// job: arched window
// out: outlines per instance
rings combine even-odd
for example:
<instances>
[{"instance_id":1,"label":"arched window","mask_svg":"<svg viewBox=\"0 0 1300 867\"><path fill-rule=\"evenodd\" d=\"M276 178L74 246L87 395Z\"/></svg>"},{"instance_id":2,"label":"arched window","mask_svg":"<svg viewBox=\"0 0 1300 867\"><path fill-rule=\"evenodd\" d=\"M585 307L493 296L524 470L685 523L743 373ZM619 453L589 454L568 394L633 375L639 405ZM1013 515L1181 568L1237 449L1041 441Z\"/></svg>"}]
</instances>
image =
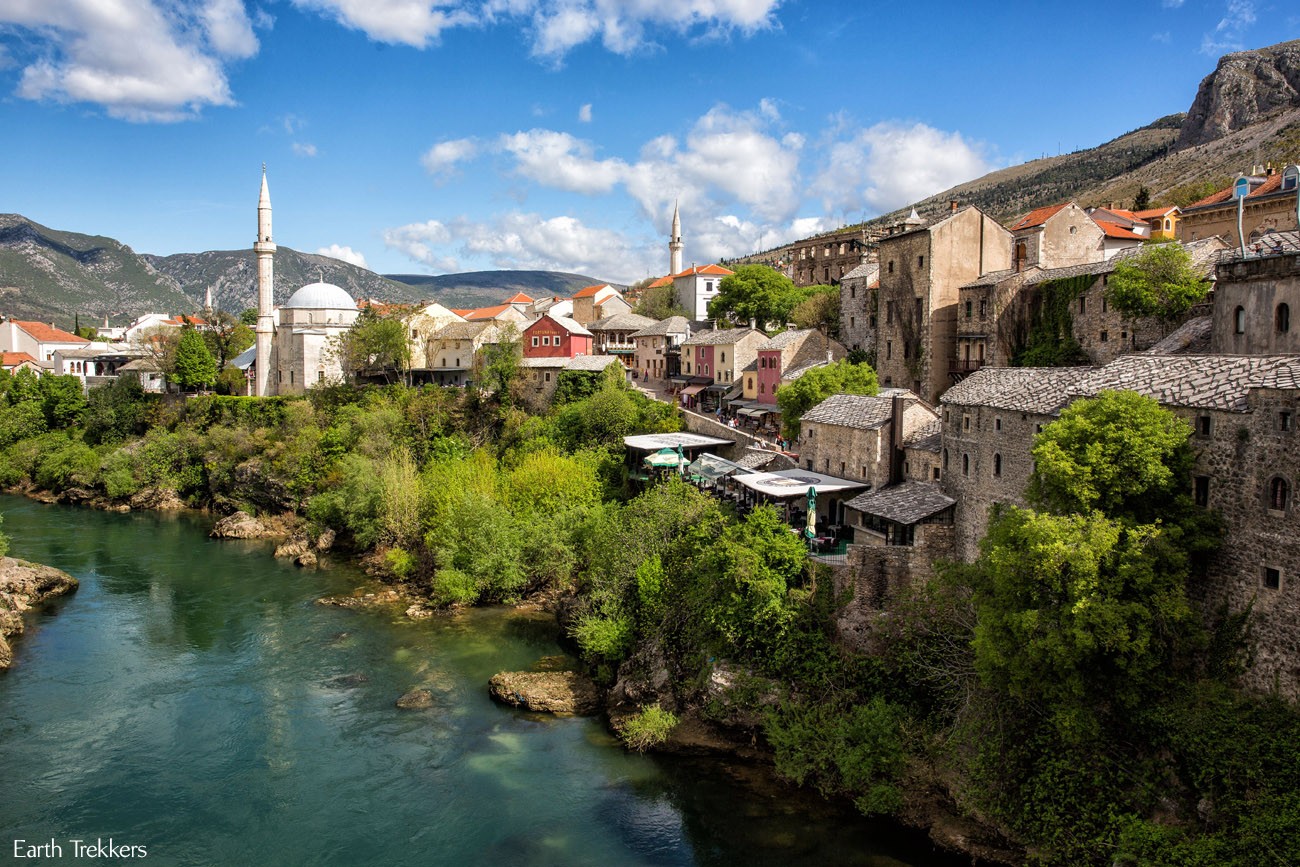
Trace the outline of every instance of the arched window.
<instances>
[{"instance_id":1,"label":"arched window","mask_svg":"<svg viewBox=\"0 0 1300 867\"><path fill-rule=\"evenodd\" d=\"M1283 477L1275 477L1270 481L1269 488L1269 509L1273 511L1285 511L1287 507L1289 499L1289 484Z\"/></svg>"},{"instance_id":2,"label":"arched window","mask_svg":"<svg viewBox=\"0 0 1300 867\"><path fill-rule=\"evenodd\" d=\"M1244 307L1237 306L1234 313L1234 333L1239 334L1244 334L1245 330L1245 325L1246 319Z\"/></svg>"},{"instance_id":3,"label":"arched window","mask_svg":"<svg viewBox=\"0 0 1300 867\"><path fill-rule=\"evenodd\" d=\"M1277 306L1275 313L1275 322L1276 328L1279 333L1287 333L1289 330L1289 304L1282 303Z\"/></svg>"}]
</instances>

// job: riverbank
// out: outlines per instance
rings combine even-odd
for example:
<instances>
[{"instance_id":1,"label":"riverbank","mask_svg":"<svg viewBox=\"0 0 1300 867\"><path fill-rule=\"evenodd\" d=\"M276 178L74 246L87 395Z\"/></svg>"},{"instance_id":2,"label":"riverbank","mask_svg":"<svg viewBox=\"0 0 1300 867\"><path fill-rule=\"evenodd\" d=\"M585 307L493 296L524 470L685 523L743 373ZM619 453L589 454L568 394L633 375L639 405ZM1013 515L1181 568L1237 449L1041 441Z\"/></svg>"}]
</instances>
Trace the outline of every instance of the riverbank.
<instances>
[{"instance_id":1,"label":"riverbank","mask_svg":"<svg viewBox=\"0 0 1300 867\"><path fill-rule=\"evenodd\" d=\"M14 658L10 639L25 632L25 614L52 600L75 592L79 585L77 580L61 570L3 555L0 559L0 671L9 668Z\"/></svg>"}]
</instances>

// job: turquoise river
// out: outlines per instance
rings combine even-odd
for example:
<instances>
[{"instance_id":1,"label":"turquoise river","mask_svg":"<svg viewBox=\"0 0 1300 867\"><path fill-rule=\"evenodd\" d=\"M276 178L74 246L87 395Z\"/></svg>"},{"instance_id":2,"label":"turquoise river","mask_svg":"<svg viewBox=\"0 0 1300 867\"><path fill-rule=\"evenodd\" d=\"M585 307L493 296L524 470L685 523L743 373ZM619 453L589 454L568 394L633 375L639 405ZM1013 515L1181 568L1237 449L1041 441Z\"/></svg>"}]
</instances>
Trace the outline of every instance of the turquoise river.
<instances>
[{"instance_id":1,"label":"turquoise river","mask_svg":"<svg viewBox=\"0 0 1300 867\"><path fill-rule=\"evenodd\" d=\"M498 670L527 668L543 656L561 653L553 622L500 608L414 621L390 612L350 610L316 604L319 597L356 588L363 577L338 557L329 569L305 572L273 558L266 544L209 540L209 519L196 515L111 514L0 497L10 555L52 565L78 577L81 589L30 618L27 632L15 640L15 664L0 680L0 863L93 863L73 856L72 840L143 846L150 864L205 865L809 865L948 865L925 840L772 781L767 771L719 761L627 755L596 719L549 718L498 707L487 697L486 682ZM398 710L394 700L417 685L430 687L437 698L430 710ZM62 858L14 859L16 841L59 844Z\"/></svg>"}]
</instances>

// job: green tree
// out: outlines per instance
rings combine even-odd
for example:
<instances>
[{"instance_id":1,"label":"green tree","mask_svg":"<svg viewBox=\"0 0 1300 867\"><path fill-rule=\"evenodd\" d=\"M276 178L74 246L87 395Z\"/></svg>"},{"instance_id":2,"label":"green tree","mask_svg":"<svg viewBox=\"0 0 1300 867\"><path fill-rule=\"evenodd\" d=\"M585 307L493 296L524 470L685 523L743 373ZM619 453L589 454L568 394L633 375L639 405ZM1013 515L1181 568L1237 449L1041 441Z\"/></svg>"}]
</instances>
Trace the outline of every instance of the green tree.
<instances>
[{"instance_id":1,"label":"green tree","mask_svg":"<svg viewBox=\"0 0 1300 867\"><path fill-rule=\"evenodd\" d=\"M1135 523L1148 523L1173 516L1179 499L1185 497L1193 458L1188 440L1191 432L1188 423L1149 398L1130 391L1104 391L1094 398L1074 402L1036 438L1032 452L1036 466L1026 491L1032 504L1059 514L1086 514L1094 511Z\"/></svg>"},{"instance_id":2,"label":"green tree","mask_svg":"<svg viewBox=\"0 0 1300 867\"><path fill-rule=\"evenodd\" d=\"M1136 255L1119 262L1107 281L1106 298L1117 310L1132 316L1158 318L1165 327L1205 298L1211 285L1196 268L1190 256L1178 242L1147 245Z\"/></svg>"},{"instance_id":3,"label":"green tree","mask_svg":"<svg viewBox=\"0 0 1300 867\"><path fill-rule=\"evenodd\" d=\"M763 265L743 265L737 267L734 273L722 279L719 292L708 303L708 315L712 318L740 323L755 321L758 327L763 328L771 321L783 326L789 320L791 312L809 293L796 288L791 280L783 274Z\"/></svg>"},{"instance_id":4,"label":"green tree","mask_svg":"<svg viewBox=\"0 0 1300 867\"><path fill-rule=\"evenodd\" d=\"M831 395L839 393L874 395L879 389L876 373L869 365L851 363L846 358L837 362L809 370L793 382L780 388L777 394L777 401L781 410L783 429L786 436L792 439L799 435L800 420L804 413Z\"/></svg>"},{"instance_id":5,"label":"green tree","mask_svg":"<svg viewBox=\"0 0 1300 867\"><path fill-rule=\"evenodd\" d=\"M346 375L353 377L382 377L385 382L392 383L401 377L409 366L410 355L405 324L400 318L379 316L372 307L366 306L350 329L333 339L332 351Z\"/></svg>"},{"instance_id":6,"label":"green tree","mask_svg":"<svg viewBox=\"0 0 1300 867\"><path fill-rule=\"evenodd\" d=\"M791 310L790 318L798 328L815 328L830 337L837 337L839 333L841 313L840 293L838 287L822 286L808 287L808 296Z\"/></svg>"},{"instance_id":7,"label":"green tree","mask_svg":"<svg viewBox=\"0 0 1300 867\"><path fill-rule=\"evenodd\" d=\"M258 318L258 312L256 308L245 308L239 315L239 321L250 328L255 326Z\"/></svg>"},{"instance_id":8,"label":"green tree","mask_svg":"<svg viewBox=\"0 0 1300 867\"><path fill-rule=\"evenodd\" d=\"M1133 211L1143 211L1150 208L1150 191L1145 185L1141 185L1135 195L1133 207Z\"/></svg>"},{"instance_id":9,"label":"green tree","mask_svg":"<svg viewBox=\"0 0 1300 867\"><path fill-rule=\"evenodd\" d=\"M61 376L44 376L39 379L39 387L43 411L50 429L65 428L79 423L87 405L81 381L78 377L69 375Z\"/></svg>"},{"instance_id":10,"label":"green tree","mask_svg":"<svg viewBox=\"0 0 1300 867\"><path fill-rule=\"evenodd\" d=\"M497 342L486 344L481 351L481 373L478 383L479 392L494 394L502 405L512 405L514 401L513 390L519 379L519 373L521 368L522 342L518 329L513 323L509 323L501 329Z\"/></svg>"},{"instance_id":11,"label":"green tree","mask_svg":"<svg viewBox=\"0 0 1300 867\"><path fill-rule=\"evenodd\" d=\"M202 336L192 327L186 326L181 329L180 339L176 349L174 373L177 384L183 389L197 389L213 384L217 375L217 366Z\"/></svg>"},{"instance_id":12,"label":"green tree","mask_svg":"<svg viewBox=\"0 0 1300 867\"><path fill-rule=\"evenodd\" d=\"M665 285L654 287L647 286L641 290L640 297L634 310L637 314L660 320L676 315L686 316L687 312L678 302L674 285L670 282Z\"/></svg>"},{"instance_id":13,"label":"green tree","mask_svg":"<svg viewBox=\"0 0 1300 867\"><path fill-rule=\"evenodd\" d=\"M208 327L202 334L203 338L216 362L218 371L224 371L230 360L254 344L255 334L252 328L230 313L218 310L213 312L208 322Z\"/></svg>"}]
</instances>

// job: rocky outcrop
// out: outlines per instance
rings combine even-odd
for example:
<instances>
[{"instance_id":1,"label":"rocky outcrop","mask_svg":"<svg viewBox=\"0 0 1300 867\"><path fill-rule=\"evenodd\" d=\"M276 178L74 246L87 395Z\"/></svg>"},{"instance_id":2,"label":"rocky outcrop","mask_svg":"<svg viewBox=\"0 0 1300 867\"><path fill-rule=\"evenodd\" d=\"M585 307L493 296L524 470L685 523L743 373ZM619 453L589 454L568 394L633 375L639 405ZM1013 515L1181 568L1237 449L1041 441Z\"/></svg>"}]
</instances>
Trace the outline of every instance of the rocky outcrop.
<instances>
[{"instance_id":1,"label":"rocky outcrop","mask_svg":"<svg viewBox=\"0 0 1300 867\"><path fill-rule=\"evenodd\" d=\"M396 701L396 707L402 709L426 709L433 706L433 692L426 688L416 688L407 692Z\"/></svg>"},{"instance_id":2,"label":"rocky outcrop","mask_svg":"<svg viewBox=\"0 0 1300 867\"><path fill-rule=\"evenodd\" d=\"M1222 57L1215 71L1204 79L1181 127L1175 148L1181 149L1213 141L1252 124L1282 109L1300 108L1300 39L1260 49L1229 54Z\"/></svg>"},{"instance_id":3,"label":"rocky outcrop","mask_svg":"<svg viewBox=\"0 0 1300 867\"><path fill-rule=\"evenodd\" d=\"M24 631L23 614L30 609L50 599L74 592L78 586L77 579L55 568L6 557L0 557L0 669L8 668L12 661L12 652L8 638Z\"/></svg>"},{"instance_id":4,"label":"rocky outcrop","mask_svg":"<svg viewBox=\"0 0 1300 867\"><path fill-rule=\"evenodd\" d=\"M132 509L162 511L184 511L187 507L174 490L166 489L145 489L131 497L129 504Z\"/></svg>"},{"instance_id":5,"label":"rocky outcrop","mask_svg":"<svg viewBox=\"0 0 1300 867\"><path fill-rule=\"evenodd\" d=\"M210 534L212 538L231 539L261 539L273 537L275 534L265 523L243 511L238 511L226 517L219 520L214 526Z\"/></svg>"},{"instance_id":6,"label":"rocky outcrop","mask_svg":"<svg viewBox=\"0 0 1300 867\"><path fill-rule=\"evenodd\" d=\"M601 692L591 680L575 672L503 672L493 676L489 682L489 692L493 699L511 706L533 711L566 714L587 715L597 713L602 703Z\"/></svg>"},{"instance_id":7,"label":"rocky outcrop","mask_svg":"<svg viewBox=\"0 0 1300 867\"><path fill-rule=\"evenodd\" d=\"M277 547L274 553L275 558L280 558L295 559L310 551L310 542L307 536L303 535L296 535L291 538Z\"/></svg>"}]
</instances>

